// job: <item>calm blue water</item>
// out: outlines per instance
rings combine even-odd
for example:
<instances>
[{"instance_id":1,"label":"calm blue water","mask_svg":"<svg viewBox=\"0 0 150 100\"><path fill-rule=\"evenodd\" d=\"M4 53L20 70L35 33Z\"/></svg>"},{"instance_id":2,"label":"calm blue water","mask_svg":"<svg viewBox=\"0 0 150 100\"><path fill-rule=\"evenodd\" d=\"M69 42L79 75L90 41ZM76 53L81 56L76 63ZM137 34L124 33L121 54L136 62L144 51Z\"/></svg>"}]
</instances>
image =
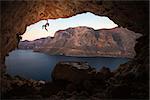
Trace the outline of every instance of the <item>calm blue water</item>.
<instances>
[{"instance_id":1,"label":"calm blue water","mask_svg":"<svg viewBox=\"0 0 150 100\"><path fill-rule=\"evenodd\" d=\"M5 61L7 68L7 73L9 73L11 75L18 75L24 77L28 79L43 80L51 80L51 73L55 65L60 61L84 61L88 62L91 66L96 68L98 71L102 66L106 66L108 67L112 70L113 70L118 66L123 63L127 62L129 60L126 58L117 58L103 57L99 57L91 58L93 57L88 58L84 57L85 58L79 57L75 57L57 56L50 56L42 53L34 52L31 50L15 50L11 52L7 58L6 56L6 63Z\"/></svg>"}]
</instances>

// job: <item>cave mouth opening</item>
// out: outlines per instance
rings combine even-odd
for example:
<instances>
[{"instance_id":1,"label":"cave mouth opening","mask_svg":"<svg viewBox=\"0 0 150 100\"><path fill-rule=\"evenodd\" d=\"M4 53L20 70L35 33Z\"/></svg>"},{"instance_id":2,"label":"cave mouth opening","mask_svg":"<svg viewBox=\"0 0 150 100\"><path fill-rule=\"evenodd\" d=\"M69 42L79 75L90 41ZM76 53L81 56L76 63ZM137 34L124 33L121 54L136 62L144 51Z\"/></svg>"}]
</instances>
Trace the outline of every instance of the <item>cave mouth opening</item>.
<instances>
[{"instance_id":1,"label":"cave mouth opening","mask_svg":"<svg viewBox=\"0 0 150 100\"><path fill-rule=\"evenodd\" d=\"M135 41L137 37L133 32L125 28L120 27L112 21L107 17L101 16L103 17L97 16L89 12L81 14L68 18L61 18L53 20L51 19L46 20L42 20L36 23L31 25L26 28L26 32L22 36L22 40L19 44L19 50L16 50L10 53L10 56L6 57L6 61L7 71L10 75L18 75L25 78L29 79L31 78L37 80L51 80L51 75L48 73L51 73L55 65L60 61L79 61L88 62L91 66L96 68L98 70L104 66L108 67L112 70L116 69L119 65L124 63L128 61L128 58L132 58L135 53L134 49ZM70 40L71 35L67 33L82 33L82 35L78 34L79 37L75 37ZM44 24L45 26L48 22L49 25L47 27L43 27ZM50 56L46 54L55 55L57 56ZM77 56L79 57L67 57L70 56ZM94 50L94 53L90 52ZM47 54L40 53L42 52ZM80 58L80 54L82 54L81 56ZM58 34L63 33L60 35Z\"/></svg>"},{"instance_id":2,"label":"cave mouth opening","mask_svg":"<svg viewBox=\"0 0 150 100\"><path fill-rule=\"evenodd\" d=\"M36 39L47 37L47 36L54 37L55 33L56 32L60 30L63 30L73 27L85 26L91 28L95 29L93 30L104 29L111 29L119 26L116 24L111 20L108 17L104 16L99 16L94 14L90 12L86 12L86 13L77 14L77 15L68 18L64 18L52 19L42 20L29 26L28 25L25 32L22 36L22 41L26 40L31 41L35 40Z\"/></svg>"}]
</instances>

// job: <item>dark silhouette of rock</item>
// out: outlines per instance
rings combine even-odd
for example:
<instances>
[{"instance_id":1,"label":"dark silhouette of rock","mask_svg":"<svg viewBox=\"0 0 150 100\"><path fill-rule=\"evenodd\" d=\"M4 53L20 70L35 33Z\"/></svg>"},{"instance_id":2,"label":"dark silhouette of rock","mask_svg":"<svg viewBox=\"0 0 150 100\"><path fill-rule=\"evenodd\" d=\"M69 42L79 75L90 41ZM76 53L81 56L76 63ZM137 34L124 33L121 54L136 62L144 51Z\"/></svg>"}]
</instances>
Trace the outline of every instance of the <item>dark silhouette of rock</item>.
<instances>
[{"instance_id":1,"label":"dark silhouette of rock","mask_svg":"<svg viewBox=\"0 0 150 100\"><path fill-rule=\"evenodd\" d=\"M89 80L85 80L84 82L83 80L83 84L82 82L84 90L89 91L87 92L91 93L94 87L92 83L93 82Z\"/></svg>"},{"instance_id":2,"label":"dark silhouette of rock","mask_svg":"<svg viewBox=\"0 0 150 100\"><path fill-rule=\"evenodd\" d=\"M117 85L116 85L109 87L107 91L108 91L108 97L118 99L124 99L131 98L131 91L130 87L126 85L122 85L121 83L121 85L119 84Z\"/></svg>"},{"instance_id":3,"label":"dark silhouette of rock","mask_svg":"<svg viewBox=\"0 0 150 100\"><path fill-rule=\"evenodd\" d=\"M57 64L56 65L53 71L52 72L52 78L54 81L57 80L63 80L67 81L72 82L75 84L78 84L84 80L91 78L89 77L91 76L87 73L92 70L88 64L83 62L73 62L69 61L71 62L67 61L69 62L65 61L67 62L60 62Z\"/></svg>"},{"instance_id":4,"label":"dark silhouette of rock","mask_svg":"<svg viewBox=\"0 0 150 100\"><path fill-rule=\"evenodd\" d=\"M71 83L67 85L66 90L71 93L75 91L77 91L77 86L75 84Z\"/></svg>"},{"instance_id":5,"label":"dark silhouette of rock","mask_svg":"<svg viewBox=\"0 0 150 100\"><path fill-rule=\"evenodd\" d=\"M100 71L97 72L96 77L98 80L102 80L104 82L109 79L109 78L113 76L113 74L110 70L110 69L106 67L102 67L100 70Z\"/></svg>"},{"instance_id":6,"label":"dark silhouette of rock","mask_svg":"<svg viewBox=\"0 0 150 100\"><path fill-rule=\"evenodd\" d=\"M117 77L113 77L114 79L114 84L117 84L125 78L119 76L126 75L124 74L134 70L133 76L137 76L136 81L131 79L129 79L133 81L129 84L126 80L126 82L132 89L131 96L132 94L133 99L149 99L149 20L149 1L136 1L138 2L132 1L123 1L125 2L119 1L85 1L75 0L77 1L71 0L49 1L45 2L45 0L44 0L40 2L36 1L2 1L1 4L1 19L2 17L1 24L1 34L2 32L1 41L1 53L0 51L1 59L1 63L2 70L4 70L2 66L4 66L5 58L6 55L17 47L16 33L21 32L19 33L23 34L25 30L27 25L30 25L42 19L64 18L72 16L76 14L77 14L88 11L92 12L98 15L102 15L107 16L120 26L126 27L131 30L140 33L144 34L143 35L139 40L138 38L138 43L135 45L136 55L134 59L129 63L126 64L123 69L118 72ZM5 84L2 85L2 89L6 90L8 89L9 85L8 84L13 82L13 78L9 78L3 74L2 76L3 76L0 80L4 80L0 82ZM23 94L25 95L20 97L15 95L8 99L22 98L27 99L29 98L27 94ZM96 97L90 96L90 99L94 100L95 99L104 99L97 96ZM82 99L76 95L72 95L72 99ZM63 99L55 95L54 98L49 99L56 99L58 100ZM3 97L5 96L2 95L2 99L6 99L9 97L7 96ZM35 99L44 99L40 97L38 98ZM33 95L30 98L34 98ZM100 90L99 88L96 90ZM38 97L38 93L36 97ZM34 93L35 91L31 92ZM11 91L14 92L16 91ZM3 91L2 94L4 93Z\"/></svg>"},{"instance_id":7,"label":"dark silhouette of rock","mask_svg":"<svg viewBox=\"0 0 150 100\"><path fill-rule=\"evenodd\" d=\"M113 74L110 70L110 69L106 67L102 67L98 73L97 71L97 78L101 80L105 80L104 81L108 79L113 76Z\"/></svg>"}]
</instances>

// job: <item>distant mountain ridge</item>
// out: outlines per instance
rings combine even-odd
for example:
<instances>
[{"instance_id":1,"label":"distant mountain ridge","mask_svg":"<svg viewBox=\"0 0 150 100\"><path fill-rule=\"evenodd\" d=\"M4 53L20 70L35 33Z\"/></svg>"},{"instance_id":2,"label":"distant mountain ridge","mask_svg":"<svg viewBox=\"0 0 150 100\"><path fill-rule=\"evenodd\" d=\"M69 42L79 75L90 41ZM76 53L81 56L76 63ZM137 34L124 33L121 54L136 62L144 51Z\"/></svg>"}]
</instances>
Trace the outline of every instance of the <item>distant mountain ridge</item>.
<instances>
[{"instance_id":1,"label":"distant mountain ridge","mask_svg":"<svg viewBox=\"0 0 150 100\"><path fill-rule=\"evenodd\" d=\"M18 47L20 48L18 49L36 49L40 48L45 44L49 42L51 42L49 41L53 38L49 37L45 37L47 38L42 38L31 41L26 40L22 41L21 40Z\"/></svg>"},{"instance_id":2,"label":"distant mountain ridge","mask_svg":"<svg viewBox=\"0 0 150 100\"><path fill-rule=\"evenodd\" d=\"M134 47L136 42L136 39L140 37L141 35L137 33L134 33L134 32L127 29L126 28L118 27L111 29L105 29L95 30L92 28L81 26L79 27L69 28L65 30L61 30L56 32L53 39L49 38L47 38L45 43L41 44L43 46L39 46L39 48L32 48L36 51L38 51L50 54L51 55L57 55L76 56L95 57L95 56L114 57L124 57L133 58L135 55Z\"/></svg>"}]
</instances>

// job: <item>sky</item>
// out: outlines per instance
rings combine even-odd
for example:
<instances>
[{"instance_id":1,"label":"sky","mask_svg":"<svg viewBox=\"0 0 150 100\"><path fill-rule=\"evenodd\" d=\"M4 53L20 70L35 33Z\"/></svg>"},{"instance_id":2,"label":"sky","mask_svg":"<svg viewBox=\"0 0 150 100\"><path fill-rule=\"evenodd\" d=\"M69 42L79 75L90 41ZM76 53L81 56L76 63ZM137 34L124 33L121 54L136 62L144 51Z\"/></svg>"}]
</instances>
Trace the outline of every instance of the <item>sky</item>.
<instances>
[{"instance_id":1,"label":"sky","mask_svg":"<svg viewBox=\"0 0 150 100\"><path fill-rule=\"evenodd\" d=\"M109 29L119 26L116 24L111 20L107 17L103 16L98 16L92 13L88 12L86 13L78 14L75 16L74 16L67 18L52 19L48 19L49 26L47 27L48 31L47 31L43 28L42 30L42 26L46 24L47 22L47 20L42 20L38 22L27 27L25 32L22 36L22 41L27 40L31 41L37 39L49 36L53 37L56 31L61 30L68 29L66 28L72 27L85 26L94 28L95 30L98 29L107 28L105 29Z\"/></svg>"}]
</instances>

